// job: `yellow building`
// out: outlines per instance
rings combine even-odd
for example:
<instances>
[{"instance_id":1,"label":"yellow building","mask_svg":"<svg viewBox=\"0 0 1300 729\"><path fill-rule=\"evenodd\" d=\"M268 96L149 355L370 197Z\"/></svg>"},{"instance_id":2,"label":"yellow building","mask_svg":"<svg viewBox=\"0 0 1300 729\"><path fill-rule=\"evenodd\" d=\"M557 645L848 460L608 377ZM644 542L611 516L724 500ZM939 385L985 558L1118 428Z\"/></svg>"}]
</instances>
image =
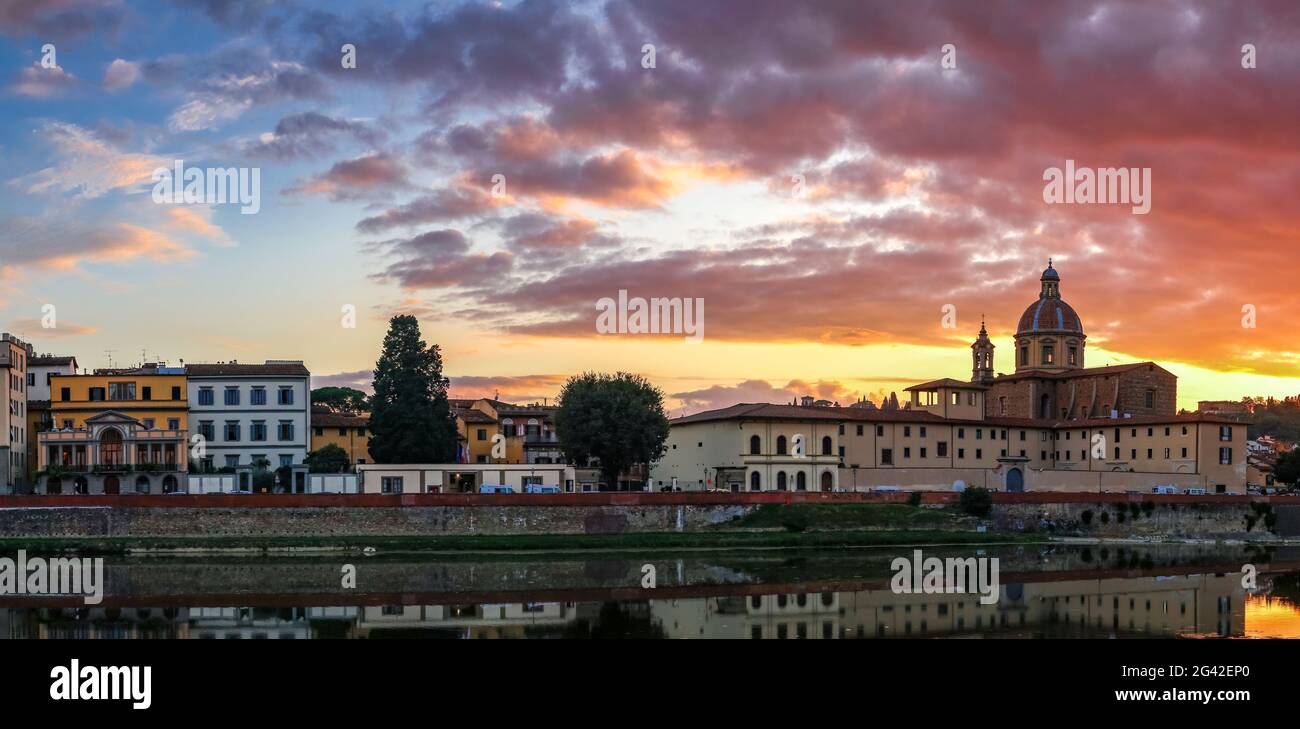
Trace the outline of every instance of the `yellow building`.
<instances>
[{"instance_id":1,"label":"yellow building","mask_svg":"<svg viewBox=\"0 0 1300 729\"><path fill-rule=\"evenodd\" d=\"M51 375L50 430L39 434L39 493L55 493L101 494L174 492L183 489L188 463L188 417L187 384L183 369L148 363L140 368L96 371L93 375Z\"/></svg>"},{"instance_id":2,"label":"yellow building","mask_svg":"<svg viewBox=\"0 0 1300 729\"><path fill-rule=\"evenodd\" d=\"M373 462L368 450L370 436L368 428L369 415L356 416L324 412L312 412L311 417L311 451L316 451L327 445L335 445L341 448L348 454L349 462L354 466Z\"/></svg>"},{"instance_id":3,"label":"yellow building","mask_svg":"<svg viewBox=\"0 0 1300 729\"><path fill-rule=\"evenodd\" d=\"M485 398L476 400L460 399L451 400L452 411L456 419L460 449L458 461L464 463L538 464L564 463L563 457L553 423L555 408L540 404L520 405Z\"/></svg>"}]
</instances>

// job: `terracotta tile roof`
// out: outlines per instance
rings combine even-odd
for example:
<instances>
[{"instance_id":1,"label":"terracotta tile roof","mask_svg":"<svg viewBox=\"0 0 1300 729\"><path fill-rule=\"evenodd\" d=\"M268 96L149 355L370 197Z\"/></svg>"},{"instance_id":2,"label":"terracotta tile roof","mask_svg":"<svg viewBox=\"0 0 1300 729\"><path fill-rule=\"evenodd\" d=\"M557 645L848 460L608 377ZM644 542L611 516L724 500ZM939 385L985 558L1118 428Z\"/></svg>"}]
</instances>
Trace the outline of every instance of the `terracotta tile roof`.
<instances>
[{"instance_id":1,"label":"terracotta tile roof","mask_svg":"<svg viewBox=\"0 0 1300 729\"><path fill-rule=\"evenodd\" d=\"M188 364L185 368L186 374L191 377L257 376L311 376L309 371L302 362L269 362L264 364L218 363L214 364Z\"/></svg>"},{"instance_id":2,"label":"terracotta tile roof","mask_svg":"<svg viewBox=\"0 0 1300 729\"><path fill-rule=\"evenodd\" d=\"M1037 370L1031 370L1010 374L999 374L995 382L1000 382L1019 379L1032 378L1055 379L1066 379L1078 377L1116 374L1149 366L1165 372L1169 372L1154 362L1147 361L1143 362L1069 370L1061 372L1052 372Z\"/></svg>"},{"instance_id":3,"label":"terracotta tile roof","mask_svg":"<svg viewBox=\"0 0 1300 729\"><path fill-rule=\"evenodd\" d=\"M481 411L468 408L458 408L453 410L453 414L465 422L470 423L477 423L484 424L497 422L497 420L488 414Z\"/></svg>"},{"instance_id":4,"label":"terracotta tile roof","mask_svg":"<svg viewBox=\"0 0 1300 729\"><path fill-rule=\"evenodd\" d=\"M327 413L313 412L311 415L311 423L312 427L368 427L369 421L369 415L358 415L360 416L331 413Z\"/></svg>"},{"instance_id":5,"label":"terracotta tile roof","mask_svg":"<svg viewBox=\"0 0 1300 729\"><path fill-rule=\"evenodd\" d=\"M45 355L29 358L28 363L29 366L57 366L76 365L75 357L69 356L52 356Z\"/></svg>"},{"instance_id":6,"label":"terracotta tile roof","mask_svg":"<svg viewBox=\"0 0 1300 729\"><path fill-rule=\"evenodd\" d=\"M1241 424L1228 418L1197 413L1162 416L1137 416L1129 418L1095 418L1084 420L1046 421L1023 418L990 417L979 420L944 418L923 410L874 410L844 407L817 407L768 404L742 403L725 408L703 412L671 420L669 425L680 425L727 420L815 420L849 422L884 423L888 422L949 424L970 427L990 426L1024 428L1051 428L1055 429L1138 426L1200 422L1230 424Z\"/></svg>"},{"instance_id":7,"label":"terracotta tile roof","mask_svg":"<svg viewBox=\"0 0 1300 729\"><path fill-rule=\"evenodd\" d=\"M922 383L905 388L905 391L922 390L944 387L951 388L974 389L988 389L988 386L983 384L957 380L952 378L943 378Z\"/></svg>"}]
</instances>

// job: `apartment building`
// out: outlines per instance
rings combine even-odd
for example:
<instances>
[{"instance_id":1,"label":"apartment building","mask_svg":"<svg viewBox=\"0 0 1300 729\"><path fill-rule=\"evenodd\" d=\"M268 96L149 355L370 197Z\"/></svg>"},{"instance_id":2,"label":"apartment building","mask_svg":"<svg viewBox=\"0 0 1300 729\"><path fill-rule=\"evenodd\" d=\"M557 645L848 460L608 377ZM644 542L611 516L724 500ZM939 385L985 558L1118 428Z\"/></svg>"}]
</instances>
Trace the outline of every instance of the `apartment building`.
<instances>
[{"instance_id":1,"label":"apartment building","mask_svg":"<svg viewBox=\"0 0 1300 729\"><path fill-rule=\"evenodd\" d=\"M64 494L168 493L183 490L187 467L188 406L185 370L160 363L148 363L136 368L95 370L92 375L52 375L49 379L52 399L49 406L50 430L38 434L39 477L36 486L39 493Z\"/></svg>"},{"instance_id":2,"label":"apartment building","mask_svg":"<svg viewBox=\"0 0 1300 729\"><path fill-rule=\"evenodd\" d=\"M0 370L4 375L4 382L0 384L0 493L23 493L29 489L27 456L28 444L27 369L33 353L32 346L6 332L0 335Z\"/></svg>"},{"instance_id":3,"label":"apartment building","mask_svg":"<svg viewBox=\"0 0 1300 729\"><path fill-rule=\"evenodd\" d=\"M364 414L360 415L350 415L327 412L312 412L311 417L311 451L316 451L327 445L335 445L343 449L348 455L349 461L353 466L366 464L374 462L368 451L369 437L369 416Z\"/></svg>"},{"instance_id":4,"label":"apartment building","mask_svg":"<svg viewBox=\"0 0 1300 729\"><path fill-rule=\"evenodd\" d=\"M251 467L262 460L272 469L302 464L310 447L310 373L301 360L268 360L262 364L242 364L237 361L186 365L188 399L194 432L203 436L206 453L199 465L205 471L229 468Z\"/></svg>"},{"instance_id":5,"label":"apartment building","mask_svg":"<svg viewBox=\"0 0 1300 729\"><path fill-rule=\"evenodd\" d=\"M50 430L53 426L50 408L51 391L50 387L52 376L57 375L72 375L76 373L77 362L74 356L54 356L41 354L31 357L28 362L27 379L27 422L28 444L27 454L28 474L28 483L35 483L38 464L40 459L38 455L39 433Z\"/></svg>"},{"instance_id":6,"label":"apartment building","mask_svg":"<svg viewBox=\"0 0 1300 729\"><path fill-rule=\"evenodd\" d=\"M460 450L459 461L464 463L545 464L563 463L564 459L554 427L553 419L556 408L540 404L520 405L485 398L477 400L455 399L451 401L452 410L457 422Z\"/></svg>"}]
</instances>

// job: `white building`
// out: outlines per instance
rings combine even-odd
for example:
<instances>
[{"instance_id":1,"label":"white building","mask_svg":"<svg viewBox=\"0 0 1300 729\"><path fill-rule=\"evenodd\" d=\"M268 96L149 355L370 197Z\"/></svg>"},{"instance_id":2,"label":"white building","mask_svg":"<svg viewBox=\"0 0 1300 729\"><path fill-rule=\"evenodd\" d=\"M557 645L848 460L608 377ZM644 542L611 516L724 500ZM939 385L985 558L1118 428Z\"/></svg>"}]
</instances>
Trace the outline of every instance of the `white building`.
<instances>
[{"instance_id":1,"label":"white building","mask_svg":"<svg viewBox=\"0 0 1300 729\"><path fill-rule=\"evenodd\" d=\"M29 402L41 401L46 402L52 400L51 385L51 378L55 375L76 375L77 362L74 356L63 356L37 355L29 359L27 371L27 398Z\"/></svg>"},{"instance_id":2,"label":"white building","mask_svg":"<svg viewBox=\"0 0 1300 729\"><path fill-rule=\"evenodd\" d=\"M206 456L200 466L207 466L205 470L252 465L256 460L265 459L271 469L302 464L308 452L310 440L310 373L301 360L269 360L262 364L241 364L237 362L187 365L190 431L205 437Z\"/></svg>"},{"instance_id":3,"label":"white building","mask_svg":"<svg viewBox=\"0 0 1300 729\"><path fill-rule=\"evenodd\" d=\"M28 441L27 426L27 366L33 352L32 346L5 332L0 337L0 373L3 373L4 382L0 384L0 493L14 493L24 487L26 482Z\"/></svg>"}]
</instances>

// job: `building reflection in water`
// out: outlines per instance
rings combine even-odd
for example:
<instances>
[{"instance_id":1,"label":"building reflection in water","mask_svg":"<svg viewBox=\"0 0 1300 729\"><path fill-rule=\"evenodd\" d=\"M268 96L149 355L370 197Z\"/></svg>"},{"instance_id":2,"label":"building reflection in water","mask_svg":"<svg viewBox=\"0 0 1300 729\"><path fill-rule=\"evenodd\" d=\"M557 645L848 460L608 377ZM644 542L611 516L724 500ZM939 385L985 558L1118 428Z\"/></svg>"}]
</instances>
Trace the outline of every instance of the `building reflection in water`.
<instances>
[{"instance_id":1,"label":"building reflection in water","mask_svg":"<svg viewBox=\"0 0 1300 729\"><path fill-rule=\"evenodd\" d=\"M1246 594L1239 573L1003 584L997 603L982 605L977 594L895 594L886 588L846 592L754 594L625 602L527 602L521 603L242 608L199 607L183 608L86 607L70 608L0 608L0 637L33 638L313 639L318 638L560 638L613 637L775 639L977 637L1037 638L1052 637L1300 636L1300 612L1294 604Z\"/></svg>"}]
</instances>

